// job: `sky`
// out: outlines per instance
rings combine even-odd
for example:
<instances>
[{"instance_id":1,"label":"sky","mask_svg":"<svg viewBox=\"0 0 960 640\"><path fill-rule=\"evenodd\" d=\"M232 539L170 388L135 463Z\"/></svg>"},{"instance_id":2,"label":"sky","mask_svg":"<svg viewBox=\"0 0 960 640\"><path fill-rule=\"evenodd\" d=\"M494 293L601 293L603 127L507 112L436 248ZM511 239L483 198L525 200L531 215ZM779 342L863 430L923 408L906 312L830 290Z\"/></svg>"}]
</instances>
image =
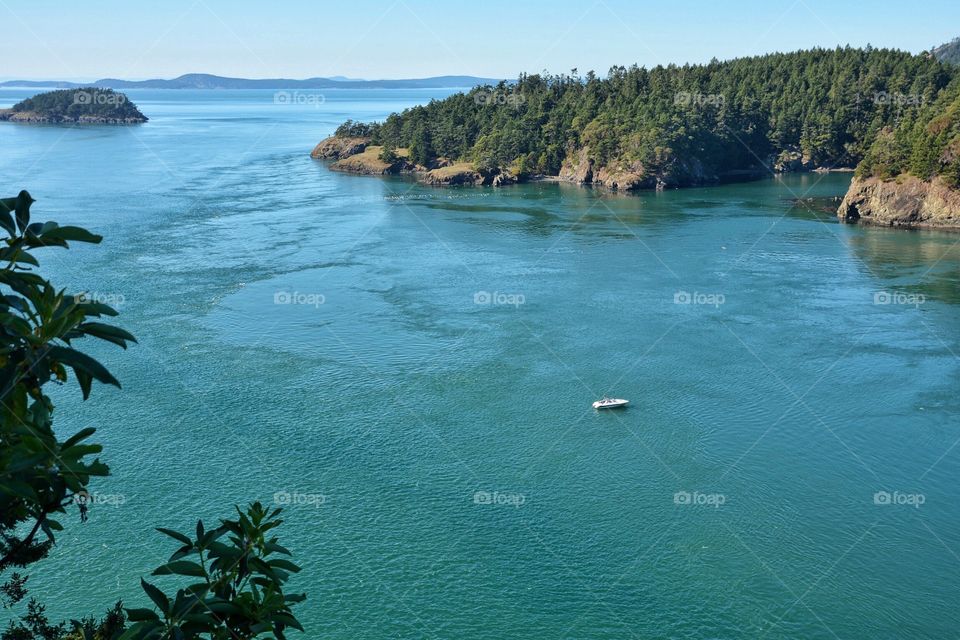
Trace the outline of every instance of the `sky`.
<instances>
[{"instance_id":1,"label":"sky","mask_svg":"<svg viewBox=\"0 0 960 640\"><path fill-rule=\"evenodd\" d=\"M844 2L823 0L650 2L638 0L527 0L471 2L412 0L259 0L169 0L146 2L123 0L89 0L81 4L59 0L0 0L0 22L5 28L0 44L0 79L56 79L86 81L107 77L131 79L168 78L191 72L253 78L294 78L342 76L370 79L462 75L512 79L520 72L594 70L604 75L611 65L693 63L772 52L841 45L892 47L919 53L960 35L960 2L936 0L913 4L897 1Z\"/></svg>"}]
</instances>

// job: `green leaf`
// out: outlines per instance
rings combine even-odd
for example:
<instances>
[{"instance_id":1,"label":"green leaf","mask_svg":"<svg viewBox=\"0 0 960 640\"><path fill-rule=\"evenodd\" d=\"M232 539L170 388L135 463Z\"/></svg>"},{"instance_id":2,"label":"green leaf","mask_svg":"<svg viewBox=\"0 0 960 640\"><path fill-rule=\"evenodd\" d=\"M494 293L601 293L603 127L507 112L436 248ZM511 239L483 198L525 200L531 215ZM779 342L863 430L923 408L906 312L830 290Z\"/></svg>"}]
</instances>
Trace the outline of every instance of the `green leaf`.
<instances>
[{"instance_id":1,"label":"green leaf","mask_svg":"<svg viewBox=\"0 0 960 640\"><path fill-rule=\"evenodd\" d=\"M186 545L192 545L192 542L188 536L172 530L159 527L155 529L160 532L181 542Z\"/></svg>"},{"instance_id":2,"label":"green leaf","mask_svg":"<svg viewBox=\"0 0 960 640\"><path fill-rule=\"evenodd\" d=\"M278 612L271 617L274 622L280 622L286 625L303 632L304 630L299 621L291 614L283 612Z\"/></svg>"},{"instance_id":3,"label":"green leaf","mask_svg":"<svg viewBox=\"0 0 960 640\"><path fill-rule=\"evenodd\" d=\"M88 322L79 325L77 329L89 335L113 343L125 348L128 341L132 342L136 342L136 338L131 334L123 329L102 323L96 322Z\"/></svg>"},{"instance_id":4,"label":"green leaf","mask_svg":"<svg viewBox=\"0 0 960 640\"><path fill-rule=\"evenodd\" d=\"M125 609L128 619L133 622L152 621L158 621L159 618L153 610L142 608L127 608Z\"/></svg>"},{"instance_id":5,"label":"green leaf","mask_svg":"<svg viewBox=\"0 0 960 640\"><path fill-rule=\"evenodd\" d=\"M17 235L14 219L11 213L12 210L15 205L15 199L4 199L0 201L0 226L7 232L10 237L13 237Z\"/></svg>"},{"instance_id":6,"label":"green leaf","mask_svg":"<svg viewBox=\"0 0 960 640\"><path fill-rule=\"evenodd\" d=\"M170 605L169 600L165 594L156 587L148 583L143 579L141 577L141 586L148 596L161 611L165 613L169 611Z\"/></svg>"},{"instance_id":7,"label":"green leaf","mask_svg":"<svg viewBox=\"0 0 960 640\"><path fill-rule=\"evenodd\" d=\"M196 577L206 577L206 572L201 565L195 562L184 560L176 560L165 564L157 568L152 575L180 575Z\"/></svg>"},{"instance_id":8,"label":"green leaf","mask_svg":"<svg viewBox=\"0 0 960 640\"><path fill-rule=\"evenodd\" d=\"M301 569L300 567L289 561L284 559L275 559L268 561L268 565L272 567L288 571L292 573L298 573Z\"/></svg>"},{"instance_id":9,"label":"green leaf","mask_svg":"<svg viewBox=\"0 0 960 640\"><path fill-rule=\"evenodd\" d=\"M120 384L101 364L91 357L74 349L65 347L53 346L48 349L48 356L53 360L72 367L75 372L83 371L102 383L114 385L119 388Z\"/></svg>"},{"instance_id":10,"label":"green leaf","mask_svg":"<svg viewBox=\"0 0 960 640\"><path fill-rule=\"evenodd\" d=\"M71 447L95 433L96 429L92 427L88 427L83 429L67 440L61 445L61 448L65 449Z\"/></svg>"},{"instance_id":11,"label":"green leaf","mask_svg":"<svg viewBox=\"0 0 960 640\"><path fill-rule=\"evenodd\" d=\"M52 240L74 241L97 244L101 242L103 237L76 226L60 226L36 235L45 241Z\"/></svg>"},{"instance_id":12,"label":"green leaf","mask_svg":"<svg viewBox=\"0 0 960 640\"><path fill-rule=\"evenodd\" d=\"M30 217L30 205L35 201L26 190L22 190L17 197L14 209L17 225L21 232L25 230L29 223Z\"/></svg>"},{"instance_id":13,"label":"green leaf","mask_svg":"<svg viewBox=\"0 0 960 640\"><path fill-rule=\"evenodd\" d=\"M88 399L92 388L92 376L84 372L74 370L78 382L81 388L83 400Z\"/></svg>"}]
</instances>

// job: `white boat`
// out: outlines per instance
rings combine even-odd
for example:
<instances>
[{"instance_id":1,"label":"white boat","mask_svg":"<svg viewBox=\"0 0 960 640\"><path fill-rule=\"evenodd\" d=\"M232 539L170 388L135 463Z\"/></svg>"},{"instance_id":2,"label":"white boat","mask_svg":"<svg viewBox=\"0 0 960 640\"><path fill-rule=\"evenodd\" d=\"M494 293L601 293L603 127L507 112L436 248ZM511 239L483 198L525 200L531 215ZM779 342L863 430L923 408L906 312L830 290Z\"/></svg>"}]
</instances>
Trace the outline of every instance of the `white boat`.
<instances>
[{"instance_id":1,"label":"white boat","mask_svg":"<svg viewBox=\"0 0 960 640\"><path fill-rule=\"evenodd\" d=\"M629 403L627 399L611 398L605 397L600 400L593 402L591 406L595 409L609 409L626 407Z\"/></svg>"}]
</instances>

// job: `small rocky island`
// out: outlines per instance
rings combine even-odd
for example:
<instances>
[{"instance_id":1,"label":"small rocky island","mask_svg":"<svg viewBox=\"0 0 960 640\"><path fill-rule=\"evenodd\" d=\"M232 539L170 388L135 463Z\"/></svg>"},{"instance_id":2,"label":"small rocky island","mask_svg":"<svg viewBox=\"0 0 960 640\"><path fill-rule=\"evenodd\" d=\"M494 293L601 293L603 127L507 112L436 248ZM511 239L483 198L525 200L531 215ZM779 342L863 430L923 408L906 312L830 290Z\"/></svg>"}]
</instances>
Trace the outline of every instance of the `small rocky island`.
<instances>
[{"instance_id":1,"label":"small rocky island","mask_svg":"<svg viewBox=\"0 0 960 640\"><path fill-rule=\"evenodd\" d=\"M58 90L42 93L19 102L9 109L0 109L0 121L24 123L85 124L135 124L147 122L148 118L133 104L125 94L104 88L89 87L85 88Z\"/></svg>"}]
</instances>

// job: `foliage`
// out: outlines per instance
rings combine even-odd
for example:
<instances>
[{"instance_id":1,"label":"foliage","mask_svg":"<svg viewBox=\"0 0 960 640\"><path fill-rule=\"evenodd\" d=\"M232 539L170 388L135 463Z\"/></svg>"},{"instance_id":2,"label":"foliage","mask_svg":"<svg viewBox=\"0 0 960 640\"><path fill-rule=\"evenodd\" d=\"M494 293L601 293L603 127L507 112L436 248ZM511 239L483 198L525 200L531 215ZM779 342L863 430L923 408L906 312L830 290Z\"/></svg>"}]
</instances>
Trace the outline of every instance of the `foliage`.
<instances>
[{"instance_id":1,"label":"foliage","mask_svg":"<svg viewBox=\"0 0 960 640\"><path fill-rule=\"evenodd\" d=\"M394 149L387 146L384 146L381 150L379 155L379 159L383 162L390 164L392 164L398 161L399 157Z\"/></svg>"},{"instance_id":2,"label":"foliage","mask_svg":"<svg viewBox=\"0 0 960 640\"><path fill-rule=\"evenodd\" d=\"M420 165L441 156L492 167L523 166L527 172L554 175L571 152L585 147L598 164L635 163L678 183L766 165L783 150L798 149L809 162L821 166L855 166L881 131L914 114L923 102L933 100L958 72L927 55L914 55L896 50L848 47L773 54L700 65L612 68L604 79L593 75L521 75L516 82L483 87L391 115L382 122L366 125L373 144L410 149L412 159ZM898 96L916 96L916 100L899 100Z\"/></svg>"},{"instance_id":3,"label":"foliage","mask_svg":"<svg viewBox=\"0 0 960 640\"><path fill-rule=\"evenodd\" d=\"M269 532L282 523L277 517L281 509L270 512L259 503L254 503L244 512L237 509L238 518L222 521L218 528L208 531L198 521L194 538L168 529L157 529L183 544L166 563L152 573L156 576L174 575L190 578L193 583L180 589L172 599L154 585L142 580L142 586L156 609L127 609L129 619L136 623L124 634L123 639L208 637L218 639L246 640L266 633L283 640L286 627L303 630L290 610L290 606L305 599L305 594L283 594L283 586L291 574L300 571L298 566L278 555L291 555Z\"/></svg>"},{"instance_id":4,"label":"foliage","mask_svg":"<svg viewBox=\"0 0 960 640\"><path fill-rule=\"evenodd\" d=\"M934 101L926 105L913 117L904 119L897 127L885 130L873 145L858 169L858 176L875 176L885 179L908 173L925 180L940 176L950 187L960 187L960 78L958 78Z\"/></svg>"},{"instance_id":5,"label":"foliage","mask_svg":"<svg viewBox=\"0 0 960 640\"><path fill-rule=\"evenodd\" d=\"M12 112L30 112L53 119L76 120L86 117L126 120L146 121L147 119L125 94L104 88L89 87L87 88L57 90L39 94L15 104L12 108Z\"/></svg>"},{"instance_id":6,"label":"foliage","mask_svg":"<svg viewBox=\"0 0 960 640\"><path fill-rule=\"evenodd\" d=\"M46 556L61 525L52 516L61 514L81 496L85 495L91 477L106 476L109 468L97 459L89 458L101 451L100 445L86 442L95 430L88 427L61 441L53 431L53 404L42 388L48 383L66 383L70 368L86 400L94 380L119 387L117 380L97 361L74 347L75 342L88 337L110 342L125 348L134 338L128 332L95 319L116 314L112 307L57 289L33 270L40 265L32 252L47 247L68 247L69 242L99 243L102 238L76 226L60 226L54 222L31 222L30 210L33 200L25 190L15 198L0 199L0 224L7 237L0 251L0 402L0 558L0 573L11 567L23 567ZM81 499L77 505L81 518L86 515L86 503Z\"/></svg>"},{"instance_id":7,"label":"foliage","mask_svg":"<svg viewBox=\"0 0 960 640\"><path fill-rule=\"evenodd\" d=\"M335 134L342 137L369 137L371 134L373 129L372 125L351 120L347 120L336 129Z\"/></svg>"},{"instance_id":8,"label":"foliage","mask_svg":"<svg viewBox=\"0 0 960 640\"><path fill-rule=\"evenodd\" d=\"M37 250L50 247L68 248L70 242L99 243L102 238L76 226L60 226L54 222L31 222L32 197L24 190L17 197L0 200L0 227L6 235L0 251L0 369L0 572L25 567L47 556L62 525L55 517L75 505L82 521L87 514L87 488L91 478L108 475L108 467L93 456L101 452L101 446L87 442L95 429L83 429L62 441L53 430L53 405L43 388L49 383L64 384L71 369L85 399L89 397L93 380L120 387L118 382L99 362L73 347L76 342L88 336L124 347L135 338L122 329L95 320L104 316L116 316L116 311L106 305L58 289L34 271L40 265L34 254ZM40 603L30 601L25 624L11 625L4 638L56 638L65 633L65 625L49 625ZM26 577L15 572L1 588L6 606L11 607L26 597Z\"/></svg>"},{"instance_id":9,"label":"foliage","mask_svg":"<svg viewBox=\"0 0 960 640\"><path fill-rule=\"evenodd\" d=\"M29 566L47 556L62 526L56 518L75 505L82 521L87 515L90 479L108 475L108 467L94 456L102 451L100 445L87 442L95 430L88 427L62 441L53 429L54 404L45 392L46 384L66 384L71 370L86 401L94 381L121 386L103 365L74 346L83 338L94 338L125 347L136 339L124 330L96 320L104 316L117 316L117 311L82 294L69 294L36 273L40 265L34 253L48 247L69 248L69 242L99 243L102 238L81 228L49 222L31 222L32 196L23 190L16 198L0 199L0 227L7 236L0 250L0 551L0 572ZM250 638L268 634L283 639L286 627L302 629L290 612L290 606L305 599L303 595L283 595L282 586L299 567L276 555L290 555L269 532L281 524L279 509L269 512L256 502L234 520L222 520L220 526L208 533L198 521L196 539L165 529L159 530L184 544L154 575L184 575L199 579L170 598L155 586L142 581L144 590L161 612L145 609L127 610L134 625L126 631L126 616L120 602L100 620L90 618L52 625L42 604L31 598L25 614L0 634L2 640L113 640L124 634L128 638ZM8 611L27 597L26 576L14 571L0 587L0 599Z\"/></svg>"},{"instance_id":10,"label":"foliage","mask_svg":"<svg viewBox=\"0 0 960 640\"><path fill-rule=\"evenodd\" d=\"M120 601L99 620L92 617L71 621L69 626L65 623L51 624L45 612L45 607L33 598L28 605L28 610L21 620L11 622L7 629L0 635L0 640L115 640L121 636L125 628L126 618ZM17 601L10 601L9 606L15 605Z\"/></svg>"}]
</instances>

